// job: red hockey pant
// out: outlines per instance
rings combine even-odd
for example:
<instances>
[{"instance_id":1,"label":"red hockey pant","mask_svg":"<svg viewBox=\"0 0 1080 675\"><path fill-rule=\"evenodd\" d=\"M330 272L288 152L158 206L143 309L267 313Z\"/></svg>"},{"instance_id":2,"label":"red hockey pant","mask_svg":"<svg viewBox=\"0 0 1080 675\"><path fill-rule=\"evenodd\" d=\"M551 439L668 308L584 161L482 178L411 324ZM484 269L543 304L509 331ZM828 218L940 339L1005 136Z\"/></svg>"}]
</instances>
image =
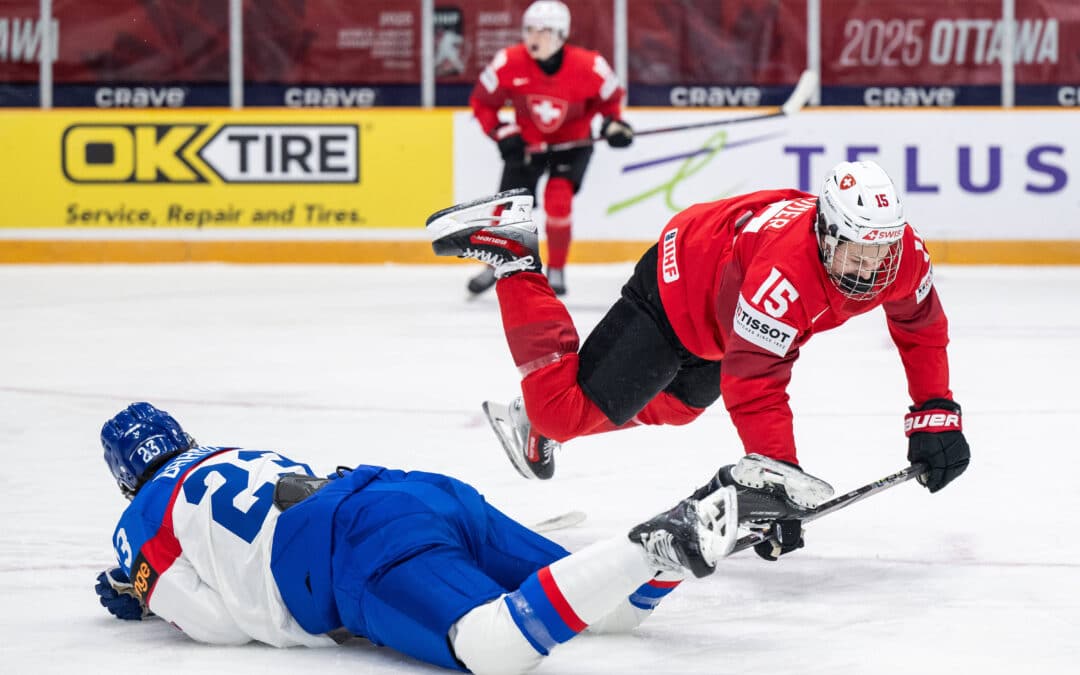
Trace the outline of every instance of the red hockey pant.
<instances>
[{"instance_id":1,"label":"red hockey pant","mask_svg":"<svg viewBox=\"0 0 1080 675\"><path fill-rule=\"evenodd\" d=\"M496 285L505 333L514 362L523 374L522 391L526 410L534 430L561 443L576 437L642 424L655 425L665 424L676 425L687 424L700 416L704 409L690 406L666 392L659 392L629 423L617 428L582 390L577 382L579 337L568 312L540 273L522 272L501 280Z\"/></svg>"}]
</instances>

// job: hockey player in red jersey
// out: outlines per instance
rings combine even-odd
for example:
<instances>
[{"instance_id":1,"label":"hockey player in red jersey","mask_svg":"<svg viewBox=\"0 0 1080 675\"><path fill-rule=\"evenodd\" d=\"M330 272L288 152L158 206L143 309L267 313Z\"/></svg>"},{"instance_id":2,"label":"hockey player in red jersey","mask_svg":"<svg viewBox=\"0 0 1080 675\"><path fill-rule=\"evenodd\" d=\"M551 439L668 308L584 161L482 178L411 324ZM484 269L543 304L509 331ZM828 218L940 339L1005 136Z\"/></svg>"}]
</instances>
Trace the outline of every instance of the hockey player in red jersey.
<instances>
[{"instance_id":1,"label":"hockey player in red jersey","mask_svg":"<svg viewBox=\"0 0 1080 675\"><path fill-rule=\"evenodd\" d=\"M499 51L480 76L469 102L484 132L496 142L504 163L499 190L526 188L534 195L540 178L546 171L548 178L541 202L546 214L545 228L548 242L548 278L557 296L566 292L564 269L571 242L572 198L580 189L593 149L589 147L527 154L527 149L590 138L593 118L602 116L601 132L611 147L627 147L633 142L633 130L621 117L621 100L624 93L607 61L597 52L566 44L570 26L570 13L565 4L556 0L537 0L528 7L523 17L523 42ZM496 283L492 269L487 268L468 282L470 293L482 293ZM498 111L508 101L514 108L515 122L500 122Z\"/></svg>"},{"instance_id":2,"label":"hockey player in red jersey","mask_svg":"<svg viewBox=\"0 0 1080 675\"><path fill-rule=\"evenodd\" d=\"M493 259L504 328L514 361L522 374L522 397L506 407L485 403L485 409L515 467L527 478L551 478L558 443L582 436L643 424L687 424L722 395L746 451L780 461L780 474L763 480L787 487L810 480L815 503L831 491L827 484L800 471L786 389L799 351L813 335L881 306L904 366L913 405L905 420L909 460L930 466L920 481L934 493L966 470L970 455L949 383L947 321L935 289L929 255L916 231L907 223L891 178L874 162L844 162L830 171L818 196L794 190L766 190L693 206L675 216L640 261L619 298L581 346L570 316L540 274L534 227L521 203L495 225L468 219L469 210L528 198L509 194L436 213L428 222L437 255L461 255L469 240ZM784 553L802 543L796 513L777 538L786 541ZM729 484L740 482L723 470L714 481Z\"/></svg>"}]
</instances>

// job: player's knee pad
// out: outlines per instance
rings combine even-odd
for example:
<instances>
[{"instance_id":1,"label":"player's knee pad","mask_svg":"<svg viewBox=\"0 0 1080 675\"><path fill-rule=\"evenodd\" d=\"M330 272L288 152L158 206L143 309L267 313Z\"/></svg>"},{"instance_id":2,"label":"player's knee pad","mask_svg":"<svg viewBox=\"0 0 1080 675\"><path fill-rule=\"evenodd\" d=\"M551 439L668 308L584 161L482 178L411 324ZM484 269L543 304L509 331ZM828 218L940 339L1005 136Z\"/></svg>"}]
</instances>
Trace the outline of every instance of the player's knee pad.
<instances>
[{"instance_id":1,"label":"player's knee pad","mask_svg":"<svg viewBox=\"0 0 1080 675\"><path fill-rule=\"evenodd\" d=\"M626 298L621 298L608 312L584 342L579 354L578 382L581 388L614 425L620 426L635 417L656 395L667 387L679 371L681 363L680 354L651 315Z\"/></svg>"},{"instance_id":2,"label":"player's knee pad","mask_svg":"<svg viewBox=\"0 0 1080 675\"><path fill-rule=\"evenodd\" d=\"M542 655L525 637L512 618L505 595L471 610L455 623L449 634L450 643L457 659L476 675L522 673L532 670L541 662Z\"/></svg>"},{"instance_id":3,"label":"player's knee pad","mask_svg":"<svg viewBox=\"0 0 1080 675\"><path fill-rule=\"evenodd\" d=\"M573 184L567 178L553 177L548 180L545 188L543 205L549 227L562 225L569 226L574 192Z\"/></svg>"}]
</instances>

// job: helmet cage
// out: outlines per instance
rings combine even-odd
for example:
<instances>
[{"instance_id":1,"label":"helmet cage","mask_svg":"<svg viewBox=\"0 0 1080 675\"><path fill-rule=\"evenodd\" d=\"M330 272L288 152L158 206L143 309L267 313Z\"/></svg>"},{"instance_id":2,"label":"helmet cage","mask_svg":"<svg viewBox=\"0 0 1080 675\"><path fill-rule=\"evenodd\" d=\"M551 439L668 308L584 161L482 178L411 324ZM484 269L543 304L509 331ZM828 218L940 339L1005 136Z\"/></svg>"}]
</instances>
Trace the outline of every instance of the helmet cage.
<instances>
[{"instance_id":1,"label":"helmet cage","mask_svg":"<svg viewBox=\"0 0 1080 675\"><path fill-rule=\"evenodd\" d=\"M870 300L895 281L902 253L902 241L907 227L900 199L890 178L880 166L870 161L840 163L828 173L818 200L815 226L821 259L830 278L844 296L857 300Z\"/></svg>"},{"instance_id":2,"label":"helmet cage","mask_svg":"<svg viewBox=\"0 0 1080 675\"><path fill-rule=\"evenodd\" d=\"M820 208L817 213L816 228L820 258L830 279L841 294L850 299L858 301L871 300L896 280L903 249L903 238L891 242L873 243L860 243L840 235L838 225L828 222ZM884 255L880 255L884 246Z\"/></svg>"}]
</instances>

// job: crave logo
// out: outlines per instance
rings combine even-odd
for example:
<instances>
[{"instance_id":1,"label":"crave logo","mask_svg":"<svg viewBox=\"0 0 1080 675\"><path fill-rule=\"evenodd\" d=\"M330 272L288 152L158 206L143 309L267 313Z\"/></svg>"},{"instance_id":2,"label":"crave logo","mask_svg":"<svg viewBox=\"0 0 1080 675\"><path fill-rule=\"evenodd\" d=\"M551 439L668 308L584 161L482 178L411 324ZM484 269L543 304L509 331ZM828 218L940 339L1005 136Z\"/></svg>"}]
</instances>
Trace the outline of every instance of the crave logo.
<instances>
[{"instance_id":1,"label":"crave logo","mask_svg":"<svg viewBox=\"0 0 1080 675\"><path fill-rule=\"evenodd\" d=\"M62 170L69 181L76 183L170 184L225 183L359 183L359 128L353 124L314 125L306 124L269 125L228 124L212 129L206 124L74 124L65 129L62 138Z\"/></svg>"}]
</instances>

